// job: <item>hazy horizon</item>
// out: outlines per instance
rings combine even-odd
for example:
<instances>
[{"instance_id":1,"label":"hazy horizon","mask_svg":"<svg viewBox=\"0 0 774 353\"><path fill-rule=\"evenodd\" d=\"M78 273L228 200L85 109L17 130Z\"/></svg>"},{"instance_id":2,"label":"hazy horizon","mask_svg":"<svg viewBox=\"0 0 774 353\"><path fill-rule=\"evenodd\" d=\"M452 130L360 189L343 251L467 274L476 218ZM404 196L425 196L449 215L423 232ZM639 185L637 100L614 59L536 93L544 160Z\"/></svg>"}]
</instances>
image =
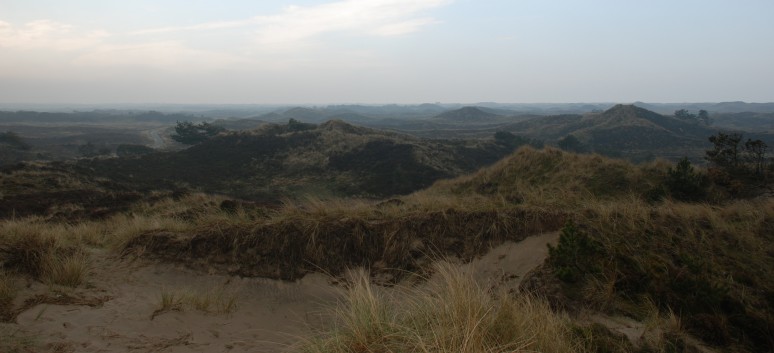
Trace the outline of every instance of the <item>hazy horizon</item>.
<instances>
[{"instance_id":1,"label":"hazy horizon","mask_svg":"<svg viewBox=\"0 0 774 353\"><path fill-rule=\"evenodd\" d=\"M703 1L628 3L598 0L579 3L574 1L366 0L231 1L227 4L210 0L185 1L181 0L116 2L81 0L67 2L0 0L0 104L102 105L117 104L241 105L416 104L426 103L465 104L488 102L515 104L638 102L682 103L691 102L774 102L774 22L767 17L774 12L774 2L757 0L743 2Z\"/></svg>"}]
</instances>

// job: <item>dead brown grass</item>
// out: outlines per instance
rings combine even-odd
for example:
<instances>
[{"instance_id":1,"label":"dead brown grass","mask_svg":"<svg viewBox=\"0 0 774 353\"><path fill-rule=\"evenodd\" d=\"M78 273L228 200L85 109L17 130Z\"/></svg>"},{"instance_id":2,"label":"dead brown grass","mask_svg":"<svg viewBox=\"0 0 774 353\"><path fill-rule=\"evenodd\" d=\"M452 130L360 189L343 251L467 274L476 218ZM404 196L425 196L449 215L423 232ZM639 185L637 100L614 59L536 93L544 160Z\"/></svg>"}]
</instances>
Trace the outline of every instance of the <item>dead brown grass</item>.
<instances>
[{"instance_id":1,"label":"dead brown grass","mask_svg":"<svg viewBox=\"0 0 774 353\"><path fill-rule=\"evenodd\" d=\"M304 352L530 352L583 352L582 346L575 340L571 332L568 318L554 313L543 301L527 296L512 297L506 296L494 297L478 286L474 280L453 265L444 262L435 269L437 278L426 286L392 291L393 296L372 285L367 274L362 272L353 279L345 304L337 310L338 325L334 329L306 342L300 350Z\"/></svg>"},{"instance_id":2,"label":"dead brown grass","mask_svg":"<svg viewBox=\"0 0 774 353\"><path fill-rule=\"evenodd\" d=\"M509 203L549 209L570 209L581 207L597 200L612 200L628 195L642 195L658 185L668 166L665 161L658 161L648 164L637 166L625 161L612 159L596 155L585 155L570 153L551 148L539 150L529 147L522 147L510 156L491 166L470 175L454 179L439 181L432 188L416 193L420 195L452 195L464 198L474 195L481 195L491 200L501 200Z\"/></svg>"}]
</instances>

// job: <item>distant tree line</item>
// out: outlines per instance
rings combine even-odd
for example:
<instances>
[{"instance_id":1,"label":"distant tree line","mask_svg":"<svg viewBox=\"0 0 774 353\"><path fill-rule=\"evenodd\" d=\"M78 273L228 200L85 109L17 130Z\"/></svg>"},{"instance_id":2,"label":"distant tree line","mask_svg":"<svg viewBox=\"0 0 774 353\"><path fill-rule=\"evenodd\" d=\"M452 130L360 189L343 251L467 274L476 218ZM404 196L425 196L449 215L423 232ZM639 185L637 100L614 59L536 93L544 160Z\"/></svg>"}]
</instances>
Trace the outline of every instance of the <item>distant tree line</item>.
<instances>
[{"instance_id":1,"label":"distant tree line","mask_svg":"<svg viewBox=\"0 0 774 353\"><path fill-rule=\"evenodd\" d=\"M685 109L681 109L674 112L674 117L678 119L695 123L698 123L706 125L711 125L711 120L709 114L706 110L699 110L698 114L694 114Z\"/></svg>"},{"instance_id":2,"label":"distant tree line","mask_svg":"<svg viewBox=\"0 0 774 353\"><path fill-rule=\"evenodd\" d=\"M766 143L758 139L754 140L748 138L744 143L742 134L721 132L708 138L713 145L712 149L705 151L705 158L709 163L707 173L702 173L694 169L687 157L679 161L676 166L669 168L665 182L666 191L674 198L683 201L703 201L708 195L709 186L713 184L725 190L733 197L746 197L758 195L768 187L774 170L770 159L767 155L768 147Z\"/></svg>"},{"instance_id":3,"label":"distant tree line","mask_svg":"<svg viewBox=\"0 0 774 353\"><path fill-rule=\"evenodd\" d=\"M225 128L205 122L195 124L189 121L178 121L175 127L175 134L171 135L172 139L183 144L192 145L206 141L220 133L225 131Z\"/></svg>"}]
</instances>

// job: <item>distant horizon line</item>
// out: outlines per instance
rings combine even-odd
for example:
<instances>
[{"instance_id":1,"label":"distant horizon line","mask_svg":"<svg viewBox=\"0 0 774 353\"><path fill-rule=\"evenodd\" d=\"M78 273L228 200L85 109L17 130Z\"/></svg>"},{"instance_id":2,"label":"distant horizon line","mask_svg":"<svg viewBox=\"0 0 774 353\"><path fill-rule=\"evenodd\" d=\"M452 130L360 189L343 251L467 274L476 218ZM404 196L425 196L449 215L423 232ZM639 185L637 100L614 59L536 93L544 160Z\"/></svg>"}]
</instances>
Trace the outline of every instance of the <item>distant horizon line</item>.
<instances>
[{"instance_id":1,"label":"distant horizon line","mask_svg":"<svg viewBox=\"0 0 774 353\"><path fill-rule=\"evenodd\" d=\"M165 102L121 102L99 103L78 103L44 102L0 102L0 106L119 106L335 106L339 105L370 106L387 106L391 105L408 106L433 105L462 105L469 106L489 104L504 105L526 105L589 104L649 104L672 105L684 104L687 105L710 104L736 103L749 104L774 104L774 101L762 102L751 102L739 100L729 100L727 101L685 101L679 102L635 101L604 101L546 102L505 102L489 101L467 102L421 102L417 103L397 102L384 103L348 102L306 103L187 103Z\"/></svg>"}]
</instances>

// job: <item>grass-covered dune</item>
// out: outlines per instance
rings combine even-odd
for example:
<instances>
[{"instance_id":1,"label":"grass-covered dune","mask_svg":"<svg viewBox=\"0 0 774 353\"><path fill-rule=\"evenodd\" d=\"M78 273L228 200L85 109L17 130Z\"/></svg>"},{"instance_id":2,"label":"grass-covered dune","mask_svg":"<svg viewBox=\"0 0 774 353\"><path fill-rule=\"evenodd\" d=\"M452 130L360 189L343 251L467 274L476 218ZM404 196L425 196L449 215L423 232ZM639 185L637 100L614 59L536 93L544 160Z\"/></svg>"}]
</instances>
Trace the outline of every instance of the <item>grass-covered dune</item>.
<instances>
[{"instance_id":1,"label":"grass-covered dune","mask_svg":"<svg viewBox=\"0 0 774 353\"><path fill-rule=\"evenodd\" d=\"M424 140L409 135L354 126L334 119L318 125L291 121L287 125L267 124L255 130L227 133L181 151L151 154L139 157L81 161L77 166L81 173L98 175L140 187L188 187L210 193L219 193L257 200L276 200L286 197L298 197L307 194L348 197L385 197L398 194L406 194L427 187L437 180L461 175L495 162L513 151L513 147L497 143L493 140Z\"/></svg>"},{"instance_id":2,"label":"grass-covered dune","mask_svg":"<svg viewBox=\"0 0 774 353\"><path fill-rule=\"evenodd\" d=\"M193 194L176 199L148 199L106 219L69 222L40 218L3 220L0 233L0 307L7 319L19 311L20 278L74 286L83 284L81 263L89 261L89 249L107 249L116 254L183 263L195 268L236 275L294 279L314 271L338 274L351 267L366 267L392 285L409 273L440 272L431 266L434 258L448 256L469 260L508 240L518 241L531 235L562 230L562 236L545 263L524 280L522 287L536 302L531 304L519 295L505 299L496 293L480 293L470 287L438 287L435 292L411 292L396 302L377 296L366 279L353 288L351 301L342 308L344 327L309 340L308 351L345 352L408 351L419 342L427 345L424 351L447 351L455 330L464 330L479 338L479 328L508 331L465 350L498 352L528 350L552 351L534 340L505 340L523 315L528 308L543 308L529 320L560 320L551 326L567 338L564 350L607 352L691 352L704 345L720 351L758 352L774 350L772 339L774 284L774 201L769 196L743 200L730 199L720 186L707 184L703 202L685 203L673 196L670 182L675 167L663 161L640 165L593 155L579 155L552 149L522 148L499 162L467 176L441 181L422 191L385 201L311 198L286 202L279 207L229 200L223 197ZM645 338L632 342L605 328L588 324L575 315L587 311L649 323L658 339ZM449 312L426 312L444 322L421 322L415 314L425 311L399 309L406 303ZM467 291L460 307L442 307L438 303L452 304L457 290ZM458 309L477 311L474 316L454 316Z\"/></svg>"}]
</instances>

